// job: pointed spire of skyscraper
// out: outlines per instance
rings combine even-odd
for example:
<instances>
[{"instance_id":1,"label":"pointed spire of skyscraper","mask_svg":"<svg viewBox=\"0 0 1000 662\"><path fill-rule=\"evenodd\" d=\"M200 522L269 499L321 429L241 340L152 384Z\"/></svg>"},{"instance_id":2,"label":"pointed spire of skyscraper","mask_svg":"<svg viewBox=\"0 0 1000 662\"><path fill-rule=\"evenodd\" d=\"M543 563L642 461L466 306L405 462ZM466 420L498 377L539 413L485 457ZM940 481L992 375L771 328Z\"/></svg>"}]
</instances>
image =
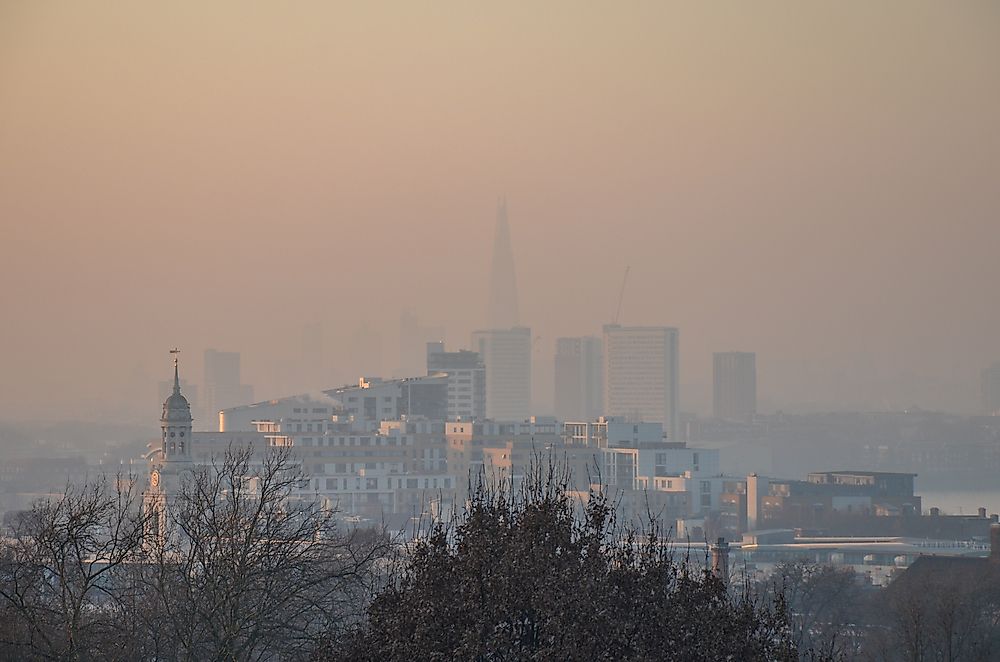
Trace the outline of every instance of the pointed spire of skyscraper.
<instances>
[{"instance_id":1,"label":"pointed spire of skyscraper","mask_svg":"<svg viewBox=\"0 0 1000 662\"><path fill-rule=\"evenodd\" d=\"M502 196L498 201L495 233L493 251L488 310L488 321L490 329L508 329L519 325L518 302L515 269L507 215L506 197Z\"/></svg>"}]
</instances>

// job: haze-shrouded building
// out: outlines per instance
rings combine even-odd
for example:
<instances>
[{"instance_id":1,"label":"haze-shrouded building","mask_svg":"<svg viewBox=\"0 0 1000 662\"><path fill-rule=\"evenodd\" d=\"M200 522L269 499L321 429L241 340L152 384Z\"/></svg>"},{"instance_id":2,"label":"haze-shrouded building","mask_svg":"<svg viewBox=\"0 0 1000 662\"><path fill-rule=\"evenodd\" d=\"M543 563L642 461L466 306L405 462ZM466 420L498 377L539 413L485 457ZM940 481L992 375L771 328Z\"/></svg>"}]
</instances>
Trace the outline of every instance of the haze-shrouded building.
<instances>
[{"instance_id":1,"label":"haze-shrouded building","mask_svg":"<svg viewBox=\"0 0 1000 662\"><path fill-rule=\"evenodd\" d=\"M723 352L713 354L713 414L715 418L733 421L750 422L756 413L756 373L755 354L750 352Z\"/></svg>"},{"instance_id":2,"label":"haze-shrouded building","mask_svg":"<svg viewBox=\"0 0 1000 662\"><path fill-rule=\"evenodd\" d=\"M506 199L502 198L498 202L490 279L487 323L491 329L504 329L518 326L520 322L515 267L508 220Z\"/></svg>"},{"instance_id":3,"label":"haze-shrouded building","mask_svg":"<svg viewBox=\"0 0 1000 662\"><path fill-rule=\"evenodd\" d=\"M516 327L509 329L498 329L477 331L472 334L472 346L482 359L486 370L486 417L493 420L520 421L530 417L531 387L531 330L524 327Z\"/></svg>"},{"instance_id":4,"label":"haze-shrouded building","mask_svg":"<svg viewBox=\"0 0 1000 662\"><path fill-rule=\"evenodd\" d=\"M253 402L253 387L241 383L240 353L236 352L229 352L207 349L204 353L204 410L206 414L206 424L213 430L219 430L219 414L221 410Z\"/></svg>"},{"instance_id":5,"label":"haze-shrouded building","mask_svg":"<svg viewBox=\"0 0 1000 662\"><path fill-rule=\"evenodd\" d=\"M671 327L627 327L613 324L604 326L604 331L605 415L623 417L630 420L662 423L669 439L677 439L679 428L679 330Z\"/></svg>"},{"instance_id":6,"label":"haze-shrouded building","mask_svg":"<svg viewBox=\"0 0 1000 662\"><path fill-rule=\"evenodd\" d=\"M571 337L556 339L554 394L554 408L556 419L563 421L587 421L594 420L603 413L603 361L602 340L597 337Z\"/></svg>"}]
</instances>

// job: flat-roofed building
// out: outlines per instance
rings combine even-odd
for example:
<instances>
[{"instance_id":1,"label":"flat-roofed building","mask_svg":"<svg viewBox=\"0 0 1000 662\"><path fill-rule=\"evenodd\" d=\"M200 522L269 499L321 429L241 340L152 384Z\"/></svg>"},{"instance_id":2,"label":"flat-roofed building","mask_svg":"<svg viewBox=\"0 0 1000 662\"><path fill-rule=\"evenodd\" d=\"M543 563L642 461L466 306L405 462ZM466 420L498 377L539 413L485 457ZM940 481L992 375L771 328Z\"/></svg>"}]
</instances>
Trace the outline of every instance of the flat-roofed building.
<instances>
[{"instance_id":1,"label":"flat-roofed building","mask_svg":"<svg viewBox=\"0 0 1000 662\"><path fill-rule=\"evenodd\" d=\"M523 327L477 331L472 334L473 351L477 351L484 363L486 372L486 418L499 421L520 421L530 417L531 393L531 365L532 341L530 329Z\"/></svg>"},{"instance_id":2,"label":"flat-roofed building","mask_svg":"<svg viewBox=\"0 0 1000 662\"><path fill-rule=\"evenodd\" d=\"M618 325L605 325L604 332L605 415L626 417L631 420L662 423L670 440L679 439L679 333L676 328L662 327L625 327Z\"/></svg>"}]
</instances>

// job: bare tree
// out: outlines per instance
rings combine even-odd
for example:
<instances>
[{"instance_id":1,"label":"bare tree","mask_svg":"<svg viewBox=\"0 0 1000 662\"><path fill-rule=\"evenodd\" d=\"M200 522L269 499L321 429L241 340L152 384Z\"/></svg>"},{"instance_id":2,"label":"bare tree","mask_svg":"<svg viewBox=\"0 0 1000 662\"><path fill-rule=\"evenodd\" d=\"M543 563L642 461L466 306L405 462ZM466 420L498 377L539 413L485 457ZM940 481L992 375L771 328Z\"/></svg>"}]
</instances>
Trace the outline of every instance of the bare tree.
<instances>
[{"instance_id":1,"label":"bare tree","mask_svg":"<svg viewBox=\"0 0 1000 662\"><path fill-rule=\"evenodd\" d=\"M881 660L905 660L917 662L925 660L943 660L951 662L996 659L1000 653L1000 575L986 559L924 557L894 580L886 590L879 605L882 626L872 643L872 657Z\"/></svg>"},{"instance_id":2,"label":"bare tree","mask_svg":"<svg viewBox=\"0 0 1000 662\"><path fill-rule=\"evenodd\" d=\"M866 600L864 589L854 570L802 560L778 562L773 573L763 582L762 593L774 595L783 594L788 607L793 640L802 659L853 659L859 652L862 626L857 622L860 611Z\"/></svg>"},{"instance_id":3,"label":"bare tree","mask_svg":"<svg viewBox=\"0 0 1000 662\"><path fill-rule=\"evenodd\" d=\"M193 468L183 479L180 491L168 504L166 533L150 549L150 563L143 568L143 581L157 604L148 627L157 659L202 660L255 660L306 655L320 639L363 613L368 593L369 571L388 546L388 538L380 532L362 531L338 532L333 513L310 496L298 497L304 479L289 448L273 448L257 459L250 448L233 448L218 462Z\"/></svg>"},{"instance_id":4,"label":"bare tree","mask_svg":"<svg viewBox=\"0 0 1000 662\"><path fill-rule=\"evenodd\" d=\"M23 659L66 659L70 660L127 658L128 639L120 628L121 607L116 590L124 571L140 552L145 522L140 508L135 479L119 476L112 484L103 479L80 487L68 486L59 498L40 501L17 519L11 536L5 539L0 554L0 602L6 626L0 634L5 655Z\"/></svg>"}]
</instances>

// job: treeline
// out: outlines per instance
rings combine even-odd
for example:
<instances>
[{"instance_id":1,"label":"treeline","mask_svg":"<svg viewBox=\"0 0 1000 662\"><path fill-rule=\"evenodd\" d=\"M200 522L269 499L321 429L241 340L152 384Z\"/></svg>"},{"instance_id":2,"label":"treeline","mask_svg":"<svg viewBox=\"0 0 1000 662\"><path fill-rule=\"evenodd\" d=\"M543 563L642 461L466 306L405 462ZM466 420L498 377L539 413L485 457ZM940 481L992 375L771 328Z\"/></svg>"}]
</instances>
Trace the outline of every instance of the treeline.
<instances>
[{"instance_id":1,"label":"treeline","mask_svg":"<svg viewBox=\"0 0 1000 662\"><path fill-rule=\"evenodd\" d=\"M0 553L0 659L36 660L232 660L306 659L334 632L361 617L370 592L373 564L386 557L390 540L378 531L338 531L333 513L322 509L315 501L294 498L301 479L288 449L278 449L258 459L248 450L232 450L219 463L190 470L164 512L145 506L136 480L127 478L68 488L59 499L40 502L18 518Z\"/></svg>"},{"instance_id":2,"label":"treeline","mask_svg":"<svg viewBox=\"0 0 1000 662\"><path fill-rule=\"evenodd\" d=\"M128 479L76 488L21 515L0 549L0 659L49 660L543 660L559 659L678 660L993 659L997 608L964 608L958 598L951 613L929 611L943 602L866 590L850 572L801 563L785 564L765 583L732 585L702 564L675 554L655 522L642 529L616 522L614 504L597 492L582 506L567 492L565 476L539 465L516 489L508 481L484 485L473 492L462 515L402 544L381 530L337 528L335 514L297 495L302 478L288 449L276 449L261 459L236 449L215 465L193 468L172 498L163 519L143 504L136 482ZM947 587L935 586L927 595L949 595ZM938 646L947 631L950 649Z\"/></svg>"}]
</instances>

